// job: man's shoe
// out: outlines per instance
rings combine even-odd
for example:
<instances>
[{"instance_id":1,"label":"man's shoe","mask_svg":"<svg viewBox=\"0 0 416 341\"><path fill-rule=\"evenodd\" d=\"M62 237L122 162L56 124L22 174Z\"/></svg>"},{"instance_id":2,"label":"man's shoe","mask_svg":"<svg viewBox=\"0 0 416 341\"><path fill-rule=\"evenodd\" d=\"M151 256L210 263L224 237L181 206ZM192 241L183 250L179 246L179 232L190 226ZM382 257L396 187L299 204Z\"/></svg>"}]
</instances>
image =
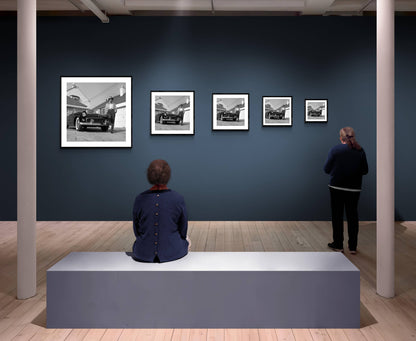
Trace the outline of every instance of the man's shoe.
<instances>
[{"instance_id":1,"label":"man's shoe","mask_svg":"<svg viewBox=\"0 0 416 341\"><path fill-rule=\"evenodd\" d=\"M340 248L335 245L335 243L328 243L328 247L332 249L334 251L338 252L342 252L344 251L343 248Z\"/></svg>"},{"instance_id":2,"label":"man's shoe","mask_svg":"<svg viewBox=\"0 0 416 341\"><path fill-rule=\"evenodd\" d=\"M349 252L351 254L357 254L357 250L353 249L350 249Z\"/></svg>"}]
</instances>

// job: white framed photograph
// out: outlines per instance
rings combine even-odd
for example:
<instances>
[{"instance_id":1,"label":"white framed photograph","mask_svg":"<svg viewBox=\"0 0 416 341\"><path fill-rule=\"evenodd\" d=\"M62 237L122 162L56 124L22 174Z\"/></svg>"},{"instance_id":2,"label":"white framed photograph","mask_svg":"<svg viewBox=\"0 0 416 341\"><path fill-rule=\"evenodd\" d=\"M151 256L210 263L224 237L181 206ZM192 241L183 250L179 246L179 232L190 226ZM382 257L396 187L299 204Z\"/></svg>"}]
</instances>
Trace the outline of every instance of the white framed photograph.
<instances>
[{"instance_id":1,"label":"white framed photograph","mask_svg":"<svg viewBox=\"0 0 416 341\"><path fill-rule=\"evenodd\" d=\"M292 96L284 97L269 97L263 96L262 106L263 120L263 126L292 126L293 117L292 102Z\"/></svg>"},{"instance_id":2,"label":"white framed photograph","mask_svg":"<svg viewBox=\"0 0 416 341\"><path fill-rule=\"evenodd\" d=\"M328 122L328 100L326 99L305 99L305 122Z\"/></svg>"},{"instance_id":3,"label":"white framed photograph","mask_svg":"<svg viewBox=\"0 0 416 341\"><path fill-rule=\"evenodd\" d=\"M151 135L167 135L171 134L178 135L194 135L194 91L151 91Z\"/></svg>"},{"instance_id":4,"label":"white framed photograph","mask_svg":"<svg viewBox=\"0 0 416 341\"><path fill-rule=\"evenodd\" d=\"M212 94L212 130L249 130L249 94Z\"/></svg>"},{"instance_id":5,"label":"white framed photograph","mask_svg":"<svg viewBox=\"0 0 416 341\"><path fill-rule=\"evenodd\" d=\"M132 119L131 115L132 107L132 84L131 77L61 77L61 147L132 147Z\"/></svg>"}]
</instances>

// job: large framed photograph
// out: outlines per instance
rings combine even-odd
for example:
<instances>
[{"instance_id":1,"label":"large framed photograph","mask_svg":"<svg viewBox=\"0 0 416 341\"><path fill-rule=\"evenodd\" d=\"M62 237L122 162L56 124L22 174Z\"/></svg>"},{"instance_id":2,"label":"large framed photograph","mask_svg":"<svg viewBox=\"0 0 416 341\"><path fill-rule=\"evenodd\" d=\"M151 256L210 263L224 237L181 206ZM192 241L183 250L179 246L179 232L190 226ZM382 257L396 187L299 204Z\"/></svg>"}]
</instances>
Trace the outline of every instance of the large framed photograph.
<instances>
[{"instance_id":1,"label":"large framed photograph","mask_svg":"<svg viewBox=\"0 0 416 341\"><path fill-rule=\"evenodd\" d=\"M212 130L249 130L249 94L213 94L212 101Z\"/></svg>"},{"instance_id":2,"label":"large framed photograph","mask_svg":"<svg viewBox=\"0 0 416 341\"><path fill-rule=\"evenodd\" d=\"M328 122L328 100L326 99L305 99L305 122Z\"/></svg>"},{"instance_id":3,"label":"large framed photograph","mask_svg":"<svg viewBox=\"0 0 416 341\"><path fill-rule=\"evenodd\" d=\"M268 97L264 96L262 102L263 122L263 126L292 126L293 117L292 102L292 97Z\"/></svg>"},{"instance_id":4,"label":"large framed photograph","mask_svg":"<svg viewBox=\"0 0 416 341\"><path fill-rule=\"evenodd\" d=\"M61 147L132 147L132 119L131 115L132 105L131 77L61 77Z\"/></svg>"},{"instance_id":5,"label":"large framed photograph","mask_svg":"<svg viewBox=\"0 0 416 341\"><path fill-rule=\"evenodd\" d=\"M151 91L151 135L165 135L169 134L184 135L194 135L194 91Z\"/></svg>"}]
</instances>

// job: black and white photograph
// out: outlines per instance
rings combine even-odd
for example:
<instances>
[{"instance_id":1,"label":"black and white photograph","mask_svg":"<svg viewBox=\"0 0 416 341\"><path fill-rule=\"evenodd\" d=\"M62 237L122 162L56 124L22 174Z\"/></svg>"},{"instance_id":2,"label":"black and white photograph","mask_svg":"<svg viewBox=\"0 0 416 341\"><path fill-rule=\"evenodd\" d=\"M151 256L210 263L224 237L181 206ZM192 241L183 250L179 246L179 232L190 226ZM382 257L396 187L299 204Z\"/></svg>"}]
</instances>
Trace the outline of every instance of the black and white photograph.
<instances>
[{"instance_id":1,"label":"black and white photograph","mask_svg":"<svg viewBox=\"0 0 416 341\"><path fill-rule=\"evenodd\" d=\"M263 120L263 126L292 126L293 115L292 104L292 97L268 97L264 96L262 104Z\"/></svg>"},{"instance_id":2,"label":"black and white photograph","mask_svg":"<svg viewBox=\"0 0 416 341\"><path fill-rule=\"evenodd\" d=\"M305 99L305 122L328 122L328 100L326 99Z\"/></svg>"},{"instance_id":3,"label":"black and white photograph","mask_svg":"<svg viewBox=\"0 0 416 341\"><path fill-rule=\"evenodd\" d=\"M213 94L212 111L212 130L249 130L249 94Z\"/></svg>"},{"instance_id":4,"label":"black and white photograph","mask_svg":"<svg viewBox=\"0 0 416 341\"><path fill-rule=\"evenodd\" d=\"M61 147L132 147L131 138L132 133L131 116L131 77L61 77Z\"/></svg>"},{"instance_id":5,"label":"black and white photograph","mask_svg":"<svg viewBox=\"0 0 416 341\"><path fill-rule=\"evenodd\" d=\"M166 135L170 134L183 135L194 135L194 91L151 91L151 135Z\"/></svg>"}]
</instances>

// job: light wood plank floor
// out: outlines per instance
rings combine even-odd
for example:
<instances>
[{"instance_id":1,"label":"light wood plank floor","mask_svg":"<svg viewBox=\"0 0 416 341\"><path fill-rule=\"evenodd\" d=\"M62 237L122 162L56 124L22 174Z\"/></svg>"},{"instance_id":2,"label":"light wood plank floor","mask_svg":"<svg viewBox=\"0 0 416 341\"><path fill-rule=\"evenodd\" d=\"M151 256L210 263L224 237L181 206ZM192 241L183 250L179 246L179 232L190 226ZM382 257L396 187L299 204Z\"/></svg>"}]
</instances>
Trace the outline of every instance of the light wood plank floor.
<instances>
[{"instance_id":1,"label":"light wood plank floor","mask_svg":"<svg viewBox=\"0 0 416 341\"><path fill-rule=\"evenodd\" d=\"M375 223L369 222L360 223L359 254L353 255L345 254L361 271L361 329L355 329L46 329L46 270L69 253L73 251L130 251L134 239L131 222L39 222L37 226L37 295L27 300L16 300L16 222L0 222L0 340L244 340L333 341L337 340L348 341L372 340L379 341L399 341L416 340L416 222L396 223L396 290L397 296L393 299L384 299L375 293L376 273L376 238ZM194 251L328 251L326 245L331 239L331 228L329 222L238 222L234 221L214 222L200 222L196 221L189 224L189 233Z\"/></svg>"}]
</instances>

